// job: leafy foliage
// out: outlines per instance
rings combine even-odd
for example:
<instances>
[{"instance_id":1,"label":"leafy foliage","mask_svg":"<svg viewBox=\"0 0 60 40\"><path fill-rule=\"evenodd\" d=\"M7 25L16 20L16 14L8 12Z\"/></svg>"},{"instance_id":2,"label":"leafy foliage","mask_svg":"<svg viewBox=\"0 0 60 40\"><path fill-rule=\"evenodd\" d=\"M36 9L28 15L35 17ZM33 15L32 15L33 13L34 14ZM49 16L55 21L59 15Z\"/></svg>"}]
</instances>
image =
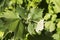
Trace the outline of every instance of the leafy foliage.
<instances>
[{"instance_id":1,"label":"leafy foliage","mask_svg":"<svg viewBox=\"0 0 60 40\"><path fill-rule=\"evenodd\" d=\"M60 2L59 4L60 0L0 0L0 40L60 40L60 7L59 9L60 6Z\"/></svg>"}]
</instances>

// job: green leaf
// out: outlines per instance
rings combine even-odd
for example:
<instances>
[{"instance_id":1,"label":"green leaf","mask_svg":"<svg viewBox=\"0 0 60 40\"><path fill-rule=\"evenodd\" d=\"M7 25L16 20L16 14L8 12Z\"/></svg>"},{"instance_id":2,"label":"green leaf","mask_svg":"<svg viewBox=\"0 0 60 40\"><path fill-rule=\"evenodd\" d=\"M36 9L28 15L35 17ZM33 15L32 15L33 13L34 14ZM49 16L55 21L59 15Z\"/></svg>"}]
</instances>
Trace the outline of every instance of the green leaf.
<instances>
[{"instance_id":1,"label":"green leaf","mask_svg":"<svg viewBox=\"0 0 60 40\"><path fill-rule=\"evenodd\" d=\"M23 39L24 33L23 35L24 30L24 26L22 22L23 21L19 21L18 25L17 26L15 37L15 40L19 40L17 39L23 40L24 38Z\"/></svg>"},{"instance_id":2,"label":"green leaf","mask_svg":"<svg viewBox=\"0 0 60 40\"><path fill-rule=\"evenodd\" d=\"M60 0L54 0L52 1L55 6L53 6L54 10L55 13L59 13L60 11Z\"/></svg>"},{"instance_id":3,"label":"green leaf","mask_svg":"<svg viewBox=\"0 0 60 40\"><path fill-rule=\"evenodd\" d=\"M3 22L0 18L0 31L1 31L5 32L7 28L5 24L5 22Z\"/></svg>"},{"instance_id":4,"label":"green leaf","mask_svg":"<svg viewBox=\"0 0 60 40\"><path fill-rule=\"evenodd\" d=\"M55 23L51 22L53 21L48 21L46 22L45 23L45 28L46 30L51 32L55 30Z\"/></svg>"},{"instance_id":5,"label":"green leaf","mask_svg":"<svg viewBox=\"0 0 60 40\"><path fill-rule=\"evenodd\" d=\"M47 13L44 17L44 20L46 20L50 19L51 15L52 14Z\"/></svg>"},{"instance_id":6,"label":"green leaf","mask_svg":"<svg viewBox=\"0 0 60 40\"><path fill-rule=\"evenodd\" d=\"M56 33L56 35L55 33L52 37L56 40L60 40L60 35Z\"/></svg>"},{"instance_id":7,"label":"green leaf","mask_svg":"<svg viewBox=\"0 0 60 40\"><path fill-rule=\"evenodd\" d=\"M54 13L53 6L52 8L51 4L48 5L49 14L53 15Z\"/></svg>"},{"instance_id":8,"label":"green leaf","mask_svg":"<svg viewBox=\"0 0 60 40\"><path fill-rule=\"evenodd\" d=\"M60 28L60 20L57 25L57 28Z\"/></svg>"},{"instance_id":9,"label":"green leaf","mask_svg":"<svg viewBox=\"0 0 60 40\"><path fill-rule=\"evenodd\" d=\"M30 22L29 23L28 27L28 31L31 35L34 34L35 34L34 28L34 24Z\"/></svg>"},{"instance_id":10,"label":"green leaf","mask_svg":"<svg viewBox=\"0 0 60 40\"><path fill-rule=\"evenodd\" d=\"M8 24L7 24L9 31L15 32L13 31L15 31L18 24L19 20L14 20L16 21L13 21Z\"/></svg>"},{"instance_id":11,"label":"green leaf","mask_svg":"<svg viewBox=\"0 0 60 40\"><path fill-rule=\"evenodd\" d=\"M0 20L0 38L2 38L6 29L5 28L3 24L4 24L2 20Z\"/></svg>"},{"instance_id":12,"label":"green leaf","mask_svg":"<svg viewBox=\"0 0 60 40\"><path fill-rule=\"evenodd\" d=\"M57 30L56 28L57 32L58 33L60 34L60 20L57 24Z\"/></svg>"},{"instance_id":13,"label":"green leaf","mask_svg":"<svg viewBox=\"0 0 60 40\"><path fill-rule=\"evenodd\" d=\"M56 19L56 22L59 22L60 20L60 18Z\"/></svg>"},{"instance_id":14,"label":"green leaf","mask_svg":"<svg viewBox=\"0 0 60 40\"><path fill-rule=\"evenodd\" d=\"M50 29L50 33L51 32L55 30L55 23L51 23L50 27L49 31Z\"/></svg>"},{"instance_id":15,"label":"green leaf","mask_svg":"<svg viewBox=\"0 0 60 40\"><path fill-rule=\"evenodd\" d=\"M57 16L55 13L54 16L53 14L51 20L54 21L56 20Z\"/></svg>"},{"instance_id":16,"label":"green leaf","mask_svg":"<svg viewBox=\"0 0 60 40\"><path fill-rule=\"evenodd\" d=\"M37 18L37 20L41 18L42 18L42 16L43 10L41 9L34 9L34 13L32 17L32 19L36 20Z\"/></svg>"},{"instance_id":17,"label":"green leaf","mask_svg":"<svg viewBox=\"0 0 60 40\"><path fill-rule=\"evenodd\" d=\"M8 19L18 19L19 18L18 14L15 13L17 12L6 10L6 12L3 12L3 17L7 18Z\"/></svg>"},{"instance_id":18,"label":"green leaf","mask_svg":"<svg viewBox=\"0 0 60 40\"><path fill-rule=\"evenodd\" d=\"M35 21L39 21L42 17L43 9L33 8L30 10L30 14L28 15L30 15L30 19L31 19Z\"/></svg>"},{"instance_id":19,"label":"green leaf","mask_svg":"<svg viewBox=\"0 0 60 40\"><path fill-rule=\"evenodd\" d=\"M0 6L0 12L2 12L6 9L4 8L7 8L9 3L10 3L10 0L1 0L2 2Z\"/></svg>"},{"instance_id":20,"label":"green leaf","mask_svg":"<svg viewBox=\"0 0 60 40\"><path fill-rule=\"evenodd\" d=\"M26 9L25 9L21 7L16 7L16 11L19 15L20 17L26 20L27 16L27 14L26 11L27 13Z\"/></svg>"},{"instance_id":21,"label":"green leaf","mask_svg":"<svg viewBox=\"0 0 60 40\"><path fill-rule=\"evenodd\" d=\"M60 28L58 28L56 29L58 34L60 34Z\"/></svg>"}]
</instances>

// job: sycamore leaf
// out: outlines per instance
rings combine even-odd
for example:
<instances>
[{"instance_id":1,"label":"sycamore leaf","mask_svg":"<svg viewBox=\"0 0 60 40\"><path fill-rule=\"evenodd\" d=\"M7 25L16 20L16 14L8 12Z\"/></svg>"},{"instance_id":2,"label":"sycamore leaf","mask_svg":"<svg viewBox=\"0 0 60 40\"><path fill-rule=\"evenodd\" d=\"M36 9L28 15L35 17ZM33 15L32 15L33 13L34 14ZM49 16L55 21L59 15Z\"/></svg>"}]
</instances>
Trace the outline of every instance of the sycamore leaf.
<instances>
[{"instance_id":1,"label":"sycamore leaf","mask_svg":"<svg viewBox=\"0 0 60 40\"><path fill-rule=\"evenodd\" d=\"M60 12L60 1L59 3L60 0L55 0L53 1L55 5L54 7L53 7L55 12L57 13Z\"/></svg>"},{"instance_id":2,"label":"sycamore leaf","mask_svg":"<svg viewBox=\"0 0 60 40\"><path fill-rule=\"evenodd\" d=\"M30 20L31 19L35 21L39 21L42 17L43 9L34 8L33 7L30 11L29 15L30 15ZM29 17L29 16L28 16L28 17Z\"/></svg>"},{"instance_id":3,"label":"sycamore leaf","mask_svg":"<svg viewBox=\"0 0 60 40\"><path fill-rule=\"evenodd\" d=\"M15 39L16 40L21 39L19 40L23 40L23 38L24 26L22 22L23 21L19 21L17 26L16 29L17 27L15 34L16 32L14 40Z\"/></svg>"},{"instance_id":4,"label":"sycamore leaf","mask_svg":"<svg viewBox=\"0 0 60 40\"><path fill-rule=\"evenodd\" d=\"M13 31L12 32L16 30L17 25L19 21L20 20L18 20L10 22L7 26L8 26L9 31Z\"/></svg>"},{"instance_id":5,"label":"sycamore leaf","mask_svg":"<svg viewBox=\"0 0 60 40\"><path fill-rule=\"evenodd\" d=\"M52 14L47 13L44 17L44 20L46 20L50 19L51 15Z\"/></svg>"},{"instance_id":6,"label":"sycamore leaf","mask_svg":"<svg viewBox=\"0 0 60 40\"><path fill-rule=\"evenodd\" d=\"M45 23L45 28L46 30L51 32L55 30L55 23L51 22L53 21L48 21L46 22Z\"/></svg>"},{"instance_id":7,"label":"sycamore leaf","mask_svg":"<svg viewBox=\"0 0 60 40\"><path fill-rule=\"evenodd\" d=\"M60 0L49 0L51 1L49 2L54 4L53 8L55 13L59 13L60 11Z\"/></svg>"},{"instance_id":8,"label":"sycamore leaf","mask_svg":"<svg viewBox=\"0 0 60 40\"><path fill-rule=\"evenodd\" d=\"M19 15L21 18L26 19L27 15L27 14L26 11L27 13L26 9L25 9L22 7L16 7L16 11Z\"/></svg>"},{"instance_id":9,"label":"sycamore leaf","mask_svg":"<svg viewBox=\"0 0 60 40\"><path fill-rule=\"evenodd\" d=\"M60 18L56 19L56 22L59 22L60 20Z\"/></svg>"},{"instance_id":10,"label":"sycamore leaf","mask_svg":"<svg viewBox=\"0 0 60 40\"><path fill-rule=\"evenodd\" d=\"M9 11L9 10L5 12L4 11L3 17L10 19L9 18L13 19L11 18L15 19L18 18L17 13L16 15L13 11Z\"/></svg>"},{"instance_id":11,"label":"sycamore leaf","mask_svg":"<svg viewBox=\"0 0 60 40\"><path fill-rule=\"evenodd\" d=\"M53 14L51 20L54 21L56 20L57 16L55 13L54 16Z\"/></svg>"},{"instance_id":12,"label":"sycamore leaf","mask_svg":"<svg viewBox=\"0 0 60 40\"><path fill-rule=\"evenodd\" d=\"M35 34L34 28L34 24L33 23L29 23L28 27L28 31L31 35L34 34Z\"/></svg>"},{"instance_id":13,"label":"sycamore leaf","mask_svg":"<svg viewBox=\"0 0 60 40\"><path fill-rule=\"evenodd\" d=\"M58 35L57 33L52 36L55 40L60 40L60 38L59 33Z\"/></svg>"}]
</instances>

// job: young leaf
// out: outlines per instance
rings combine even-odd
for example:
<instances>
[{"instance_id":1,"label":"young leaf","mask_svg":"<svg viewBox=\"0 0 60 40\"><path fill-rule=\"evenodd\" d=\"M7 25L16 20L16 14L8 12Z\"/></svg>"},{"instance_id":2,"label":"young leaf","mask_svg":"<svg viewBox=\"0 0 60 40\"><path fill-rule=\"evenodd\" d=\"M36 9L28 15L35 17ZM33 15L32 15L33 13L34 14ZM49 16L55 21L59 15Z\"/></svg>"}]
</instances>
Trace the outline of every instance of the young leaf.
<instances>
[{"instance_id":1,"label":"young leaf","mask_svg":"<svg viewBox=\"0 0 60 40\"><path fill-rule=\"evenodd\" d=\"M45 28L46 30L51 32L55 30L55 23L51 22L53 21L49 21L45 23Z\"/></svg>"},{"instance_id":2,"label":"young leaf","mask_svg":"<svg viewBox=\"0 0 60 40\"><path fill-rule=\"evenodd\" d=\"M34 28L33 24L34 25L33 23L29 23L28 27L28 31L31 35L34 34L35 34Z\"/></svg>"},{"instance_id":3,"label":"young leaf","mask_svg":"<svg viewBox=\"0 0 60 40\"><path fill-rule=\"evenodd\" d=\"M55 13L54 16L53 14L51 20L54 21L56 20L57 16Z\"/></svg>"},{"instance_id":4,"label":"young leaf","mask_svg":"<svg viewBox=\"0 0 60 40\"><path fill-rule=\"evenodd\" d=\"M47 13L44 17L44 20L46 20L50 19L51 15L52 14Z\"/></svg>"},{"instance_id":5,"label":"young leaf","mask_svg":"<svg viewBox=\"0 0 60 40\"><path fill-rule=\"evenodd\" d=\"M58 35L57 33L52 36L55 40L60 40L60 38L59 33Z\"/></svg>"},{"instance_id":6,"label":"young leaf","mask_svg":"<svg viewBox=\"0 0 60 40\"><path fill-rule=\"evenodd\" d=\"M31 19L35 21L39 21L42 17L43 9L33 8L30 10L31 18Z\"/></svg>"}]
</instances>

